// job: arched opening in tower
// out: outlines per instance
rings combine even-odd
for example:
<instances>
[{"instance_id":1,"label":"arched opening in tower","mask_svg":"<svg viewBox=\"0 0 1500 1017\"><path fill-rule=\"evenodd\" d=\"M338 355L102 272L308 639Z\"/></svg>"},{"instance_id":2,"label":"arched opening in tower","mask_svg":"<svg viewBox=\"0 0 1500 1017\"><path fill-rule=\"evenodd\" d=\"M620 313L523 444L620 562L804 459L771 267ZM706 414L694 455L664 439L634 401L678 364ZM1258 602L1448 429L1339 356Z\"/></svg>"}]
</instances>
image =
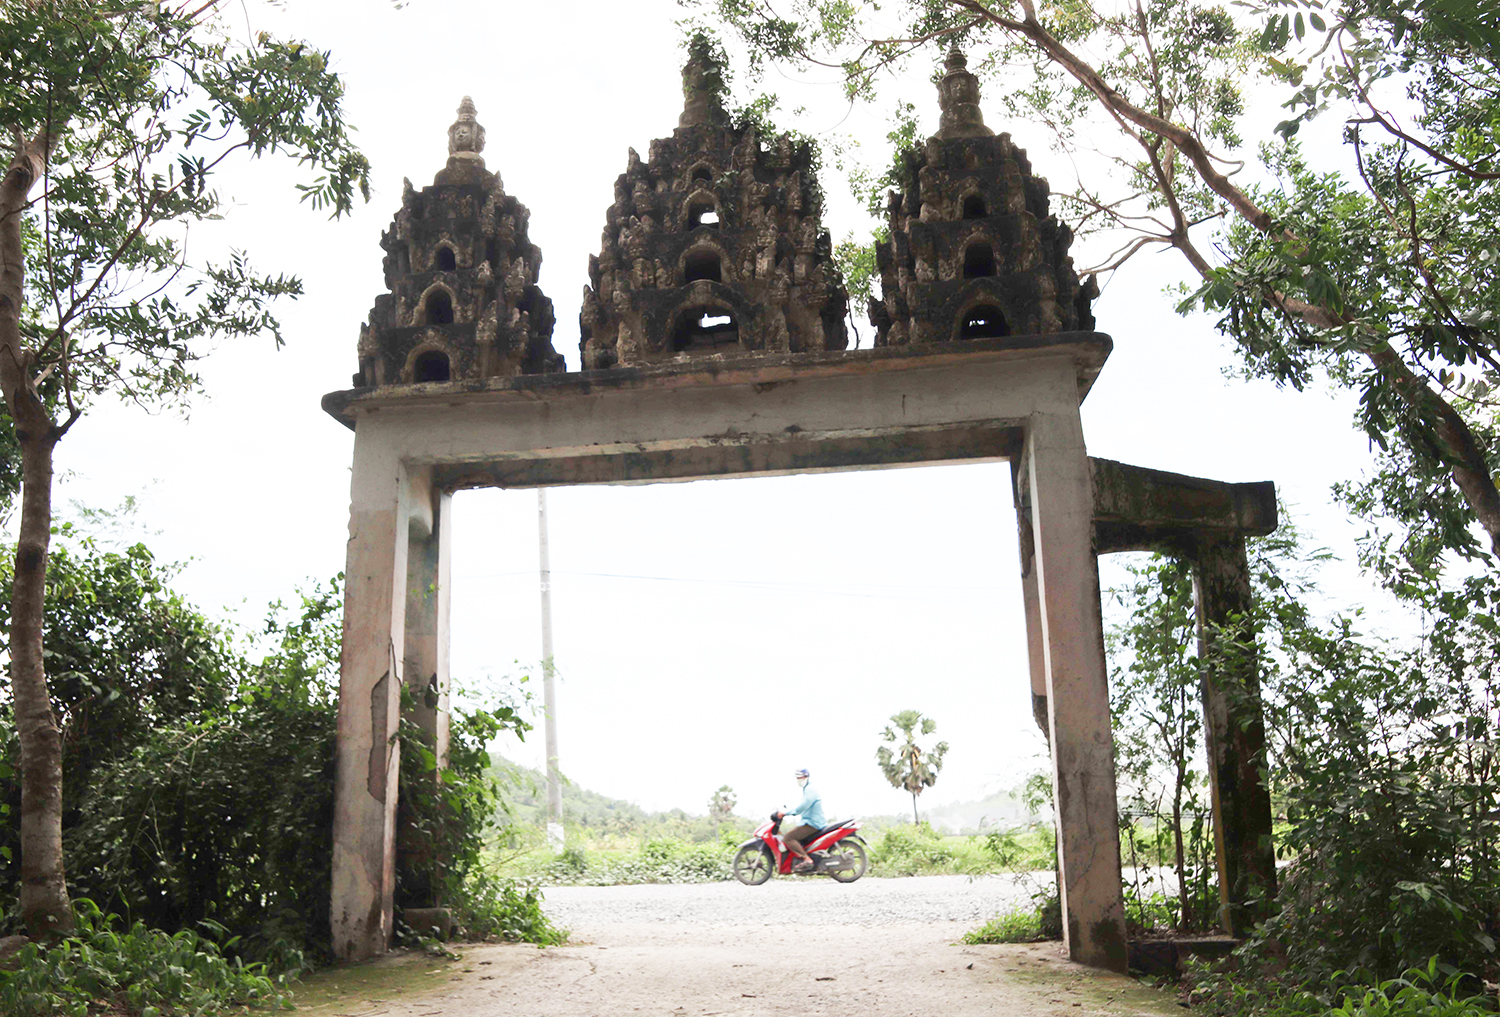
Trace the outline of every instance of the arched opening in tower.
<instances>
[{"instance_id":1,"label":"arched opening in tower","mask_svg":"<svg viewBox=\"0 0 1500 1017\"><path fill-rule=\"evenodd\" d=\"M991 277L996 274L996 268L993 250L989 243L980 241L973 243L965 250L963 272L963 278L976 278Z\"/></svg>"},{"instance_id":2,"label":"arched opening in tower","mask_svg":"<svg viewBox=\"0 0 1500 1017\"><path fill-rule=\"evenodd\" d=\"M443 246L438 249L436 257L436 265L438 271L451 272L456 269L456 259L453 250L447 246Z\"/></svg>"},{"instance_id":3,"label":"arched opening in tower","mask_svg":"<svg viewBox=\"0 0 1500 1017\"><path fill-rule=\"evenodd\" d=\"M720 257L717 252L710 250L701 250L688 253L684 267L684 284L702 280L722 282L722 273Z\"/></svg>"},{"instance_id":4,"label":"arched opening in tower","mask_svg":"<svg viewBox=\"0 0 1500 1017\"><path fill-rule=\"evenodd\" d=\"M998 307L988 304L982 304L974 307L966 313L960 327L959 339L977 339L998 338L1008 336L1010 332L1003 314Z\"/></svg>"},{"instance_id":5,"label":"arched opening in tower","mask_svg":"<svg viewBox=\"0 0 1500 1017\"><path fill-rule=\"evenodd\" d=\"M696 201L690 207L688 229L692 230L702 226L718 228L720 224L720 217L713 203L706 201Z\"/></svg>"},{"instance_id":6,"label":"arched opening in tower","mask_svg":"<svg viewBox=\"0 0 1500 1017\"><path fill-rule=\"evenodd\" d=\"M984 199L981 194L975 193L969 195L963 199L962 208L962 219L968 219L984 218L987 213Z\"/></svg>"},{"instance_id":7,"label":"arched opening in tower","mask_svg":"<svg viewBox=\"0 0 1500 1017\"><path fill-rule=\"evenodd\" d=\"M427 299L425 310L425 319L427 324L452 324L454 320L454 311L451 297L445 290L437 289Z\"/></svg>"},{"instance_id":8,"label":"arched opening in tower","mask_svg":"<svg viewBox=\"0 0 1500 1017\"><path fill-rule=\"evenodd\" d=\"M712 183L712 172L711 168L705 165L700 165L693 170L691 176L691 180L695 182L700 181L707 183Z\"/></svg>"},{"instance_id":9,"label":"arched opening in tower","mask_svg":"<svg viewBox=\"0 0 1500 1017\"><path fill-rule=\"evenodd\" d=\"M712 351L739 344L738 327L732 314L720 308L695 308L682 312L671 336L673 352Z\"/></svg>"},{"instance_id":10,"label":"arched opening in tower","mask_svg":"<svg viewBox=\"0 0 1500 1017\"><path fill-rule=\"evenodd\" d=\"M428 350L418 355L413 366L413 381L417 383L432 382L445 382L451 380L451 370L448 355L441 350Z\"/></svg>"}]
</instances>

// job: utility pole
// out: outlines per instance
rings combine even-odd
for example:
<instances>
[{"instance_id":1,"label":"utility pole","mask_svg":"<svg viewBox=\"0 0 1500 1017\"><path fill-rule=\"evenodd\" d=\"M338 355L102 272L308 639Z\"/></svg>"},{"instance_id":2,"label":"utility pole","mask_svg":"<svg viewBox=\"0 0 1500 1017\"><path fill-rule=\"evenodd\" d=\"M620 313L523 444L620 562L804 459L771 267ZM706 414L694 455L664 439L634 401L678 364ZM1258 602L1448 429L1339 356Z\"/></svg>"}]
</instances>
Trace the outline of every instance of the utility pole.
<instances>
[{"instance_id":1,"label":"utility pole","mask_svg":"<svg viewBox=\"0 0 1500 1017\"><path fill-rule=\"evenodd\" d=\"M561 851L564 845L564 837L556 726L557 710L555 688L555 669L553 656L547 514L545 489L538 489L540 584L544 697L544 722L546 761L547 808L547 842L554 851Z\"/></svg>"}]
</instances>

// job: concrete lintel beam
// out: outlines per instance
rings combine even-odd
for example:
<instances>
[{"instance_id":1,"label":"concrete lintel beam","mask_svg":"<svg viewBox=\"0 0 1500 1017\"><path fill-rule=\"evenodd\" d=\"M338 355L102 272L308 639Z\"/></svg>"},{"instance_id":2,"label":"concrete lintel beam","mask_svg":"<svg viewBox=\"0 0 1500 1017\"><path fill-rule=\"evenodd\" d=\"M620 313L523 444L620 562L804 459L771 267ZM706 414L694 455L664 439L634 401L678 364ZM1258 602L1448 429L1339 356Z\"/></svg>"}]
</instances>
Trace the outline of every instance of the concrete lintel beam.
<instances>
[{"instance_id":1,"label":"concrete lintel beam","mask_svg":"<svg viewBox=\"0 0 1500 1017\"><path fill-rule=\"evenodd\" d=\"M1230 483L1182 475L1091 457L1090 464L1093 480L1095 540L1098 554L1132 550L1162 550L1188 554L1203 536L1268 535L1279 525L1274 482Z\"/></svg>"}]
</instances>

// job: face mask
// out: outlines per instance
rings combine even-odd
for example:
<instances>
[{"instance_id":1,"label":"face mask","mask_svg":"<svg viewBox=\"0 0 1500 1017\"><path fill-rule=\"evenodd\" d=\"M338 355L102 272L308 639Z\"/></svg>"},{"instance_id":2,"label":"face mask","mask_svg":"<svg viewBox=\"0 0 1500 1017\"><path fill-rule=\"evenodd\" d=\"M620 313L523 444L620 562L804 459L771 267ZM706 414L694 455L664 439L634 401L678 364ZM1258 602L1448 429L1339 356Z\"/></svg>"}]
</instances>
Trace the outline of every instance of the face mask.
<instances>
[{"instance_id":1,"label":"face mask","mask_svg":"<svg viewBox=\"0 0 1500 1017\"><path fill-rule=\"evenodd\" d=\"M796 782L800 788L805 788L810 778L803 778L797 778Z\"/></svg>"}]
</instances>

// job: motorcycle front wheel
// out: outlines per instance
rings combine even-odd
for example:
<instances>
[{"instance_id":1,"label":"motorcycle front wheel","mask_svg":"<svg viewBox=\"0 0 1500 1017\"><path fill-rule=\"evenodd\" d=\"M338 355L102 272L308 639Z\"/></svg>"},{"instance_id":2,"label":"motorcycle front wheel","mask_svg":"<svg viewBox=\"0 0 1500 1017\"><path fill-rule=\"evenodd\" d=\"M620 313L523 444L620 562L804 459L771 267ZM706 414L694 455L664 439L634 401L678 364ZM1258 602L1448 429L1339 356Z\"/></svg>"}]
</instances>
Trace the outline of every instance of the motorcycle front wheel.
<instances>
[{"instance_id":1,"label":"motorcycle front wheel","mask_svg":"<svg viewBox=\"0 0 1500 1017\"><path fill-rule=\"evenodd\" d=\"M853 837L847 837L835 846L835 852L842 854L847 854L852 865L851 869L833 870L828 873L833 879L842 883L850 883L864 875L868 867L868 859L865 847L861 841Z\"/></svg>"},{"instance_id":2,"label":"motorcycle front wheel","mask_svg":"<svg viewBox=\"0 0 1500 1017\"><path fill-rule=\"evenodd\" d=\"M769 879L773 871L773 861L770 851L762 845L746 845L739 850L734 859L732 869L736 879L746 885L755 886L761 885Z\"/></svg>"}]
</instances>

